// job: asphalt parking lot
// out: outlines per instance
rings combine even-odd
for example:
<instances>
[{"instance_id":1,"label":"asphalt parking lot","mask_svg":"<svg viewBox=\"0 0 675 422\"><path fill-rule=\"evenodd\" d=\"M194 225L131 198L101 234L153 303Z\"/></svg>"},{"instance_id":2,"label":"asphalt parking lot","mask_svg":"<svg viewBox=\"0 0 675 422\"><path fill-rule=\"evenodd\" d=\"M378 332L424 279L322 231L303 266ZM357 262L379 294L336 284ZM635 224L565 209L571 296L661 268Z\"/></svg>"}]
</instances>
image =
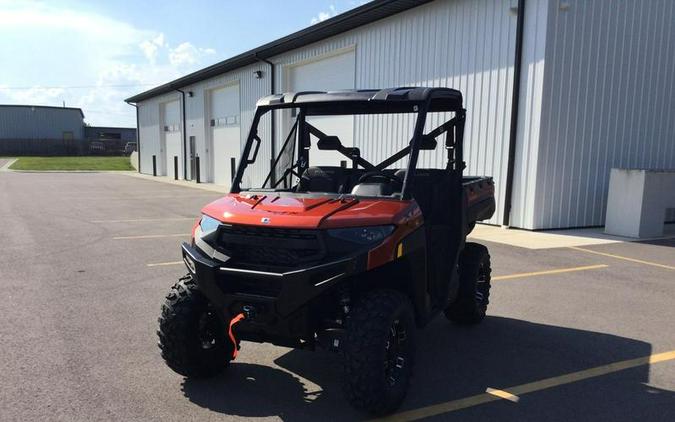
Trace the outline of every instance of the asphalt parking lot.
<instances>
[{"instance_id":1,"label":"asphalt parking lot","mask_svg":"<svg viewBox=\"0 0 675 422\"><path fill-rule=\"evenodd\" d=\"M351 410L341 396L339 356L326 352L307 352L245 342L237 360L223 377L202 381L185 380L164 366L156 345L156 321L164 294L183 272L178 246L187 236L200 208L220 194L107 173L24 173L0 172L0 284L2 288L0 336L0 420L231 420L249 418L272 420L361 420L365 417ZM410 393L395 419L532 421L675 420L675 239L639 243L621 243L586 247L531 250L489 242L495 276L488 317L480 327L456 327L440 317L419 333L417 366Z\"/></svg>"}]
</instances>

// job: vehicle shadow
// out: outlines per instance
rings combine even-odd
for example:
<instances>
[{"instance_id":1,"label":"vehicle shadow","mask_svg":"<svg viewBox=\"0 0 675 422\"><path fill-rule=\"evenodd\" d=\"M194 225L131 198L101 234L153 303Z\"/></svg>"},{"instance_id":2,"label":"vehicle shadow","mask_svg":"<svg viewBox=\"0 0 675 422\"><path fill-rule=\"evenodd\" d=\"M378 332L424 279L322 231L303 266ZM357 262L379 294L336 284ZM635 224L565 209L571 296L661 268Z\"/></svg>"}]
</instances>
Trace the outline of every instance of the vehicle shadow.
<instances>
[{"instance_id":1,"label":"vehicle shadow","mask_svg":"<svg viewBox=\"0 0 675 422\"><path fill-rule=\"evenodd\" d=\"M653 352L649 343L607 334L539 324L509 318L489 317L478 327L458 327L439 317L420 333L419 337L415 375L409 394L401 410L413 409L483 393L487 387L505 388L623 360L647 356ZM341 395L339 356L331 353L292 350L274 361L282 369L235 362L224 376L209 380L186 380L183 385L184 395L197 405L231 416L254 417L276 416L287 421L346 420L366 419L366 415L353 411ZM491 419L522 421L531 420L671 420L675 410L675 393L649 386L649 365L634 368L526 395L516 404L504 400L444 415L440 419L482 420ZM301 377L320 387L318 391L308 391L297 377Z\"/></svg>"}]
</instances>

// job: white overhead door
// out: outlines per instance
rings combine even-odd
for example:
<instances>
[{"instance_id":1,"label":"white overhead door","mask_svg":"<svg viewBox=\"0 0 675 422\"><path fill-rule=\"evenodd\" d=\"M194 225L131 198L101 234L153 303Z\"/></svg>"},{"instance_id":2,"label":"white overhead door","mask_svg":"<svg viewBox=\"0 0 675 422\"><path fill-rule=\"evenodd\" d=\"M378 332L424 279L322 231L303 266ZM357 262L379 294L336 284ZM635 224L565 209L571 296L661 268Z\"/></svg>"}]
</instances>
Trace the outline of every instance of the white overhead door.
<instances>
[{"instance_id":1,"label":"white overhead door","mask_svg":"<svg viewBox=\"0 0 675 422\"><path fill-rule=\"evenodd\" d=\"M230 187L233 173L240 157L240 108L239 85L237 84L211 91L210 100L210 121L212 165L211 178L212 182ZM235 166L231 165L234 161Z\"/></svg>"},{"instance_id":2,"label":"white overhead door","mask_svg":"<svg viewBox=\"0 0 675 422\"><path fill-rule=\"evenodd\" d=\"M164 144L165 158L163 164L161 173L170 177L174 177L176 170L179 179L183 179L183 159L181 127L180 105L180 101L174 101L163 104L161 109L162 113L162 131ZM177 169L174 165L177 160Z\"/></svg>"},{"instance_id":3,"label":"white overhead door","mask_svg":"<svg viewBox=\"0 0 675 422\"><path fill-rule=\"evenodd\" d=\"M353 89L355 85L355 56L353 50L344 53L323 58L307 63L291 66L288 74L289 90L294 92L307 91L330 91L346 89ZM315 116L306 118L308 122L326 134L338 136L344 146L353 146L354 116ZM341 160L347 160L344 156L334 151L319 151L313 141L310 150L310 166L339 165Z\"/></svg>"}]
</instances>

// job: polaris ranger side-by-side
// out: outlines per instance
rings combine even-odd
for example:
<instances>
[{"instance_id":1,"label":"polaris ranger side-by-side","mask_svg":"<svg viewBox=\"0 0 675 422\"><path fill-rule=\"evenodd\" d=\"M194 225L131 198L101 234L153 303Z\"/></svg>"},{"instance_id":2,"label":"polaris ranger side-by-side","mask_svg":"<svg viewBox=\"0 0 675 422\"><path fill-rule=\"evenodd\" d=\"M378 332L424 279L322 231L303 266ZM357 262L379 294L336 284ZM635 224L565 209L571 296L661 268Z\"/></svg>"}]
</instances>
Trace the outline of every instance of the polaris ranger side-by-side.
<instances>
[{"instance_id":1,"label":"polaris ranger side-by-side","mask_svg":"<svg viewBox=\"0 0 675 422\"><path fill-rule=\"evenodd\" d=\"M477 221L491 218L495 208L493 180L488 177L463 177L463 134L465 118L461 93L450 88L415 88L274 94L259 100L241 160L228 195L204 207L194 228L192 242L181 246L188 273L173 286L164 303L159 320L159 347L168 366L185 377L204 377L221 373L236 355L242 340L306 349L321 347L341 352L344 362L344 390L349 403L372 414L385 414L398 408L406 393L413 368L416 328L424 326L441 311L455 323L475 324L484 318L490 290L490 259L486 246L464 242ZM288 130L275 158L260 152L273 150L259 124L275 112L287 123ZM361 149L381 157L396 144L400 149L378 163L361 154ZM438 161L442 154L443 168L421 168L420 162ZM368 138L367 121L381 128L376 136ZM399 140L384 138L404 132L407 127L412 131ZM339 139L346 126L353 140ZM319 166L329 157L335 157L334 165Z\"/></svg>"}]
</instances>

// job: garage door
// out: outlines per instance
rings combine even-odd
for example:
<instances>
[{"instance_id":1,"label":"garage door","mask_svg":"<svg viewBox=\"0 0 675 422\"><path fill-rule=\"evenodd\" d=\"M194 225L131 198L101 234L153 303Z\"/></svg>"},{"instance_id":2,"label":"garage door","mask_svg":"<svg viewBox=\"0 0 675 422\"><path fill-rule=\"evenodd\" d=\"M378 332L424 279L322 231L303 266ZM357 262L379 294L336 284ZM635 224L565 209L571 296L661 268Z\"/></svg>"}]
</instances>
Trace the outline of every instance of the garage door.
<instances>
[{"instance_id":1,"label":"garage door","mask_svg":"<svg viewBox=\"0 0 675 422\"><path fill-rule=\"evenodd\" d=\"M355 59L354 50L344 53L322 58L311 62L289 67L288 79L290 91L328 91L346 89L353 89L355 85ZM310 117L306 120L326 134L338 136L344 146L353 146L353 135L354 125L353 116L316 116ZM345 157L333 151L319 151L313 142L310 151L310 165L314 166L321 165L338 165Z\"/></svg>"},{"instance_id":2,"label":"garage door","mask_svg":"<svg viewBox=\"0 0 675 422\"><path fill-rule=\"evenodd\" d=\"M211 91L210 100L210 129L212 146L211 151L212 163L211 182L229 187L231 185L232 175L240 155L240 108L239 85L237 84Z\"/></svg>"},{"instance_id":3,"label":"garage door","mask_svg":"<svg viewBox=\"0 0 675 422\"><path fill-rule=\"evenodd\" d=\"M180 123L181 119L180 114L180 105L179 101L173 101L162 105L162 125L164 145L165 157L161 173L170 177L174 177L175 170L174 163L176 159L178 164L177 169L178 178L182 179L183 175L182 139Z\"/></svg>"}]
</instances>

